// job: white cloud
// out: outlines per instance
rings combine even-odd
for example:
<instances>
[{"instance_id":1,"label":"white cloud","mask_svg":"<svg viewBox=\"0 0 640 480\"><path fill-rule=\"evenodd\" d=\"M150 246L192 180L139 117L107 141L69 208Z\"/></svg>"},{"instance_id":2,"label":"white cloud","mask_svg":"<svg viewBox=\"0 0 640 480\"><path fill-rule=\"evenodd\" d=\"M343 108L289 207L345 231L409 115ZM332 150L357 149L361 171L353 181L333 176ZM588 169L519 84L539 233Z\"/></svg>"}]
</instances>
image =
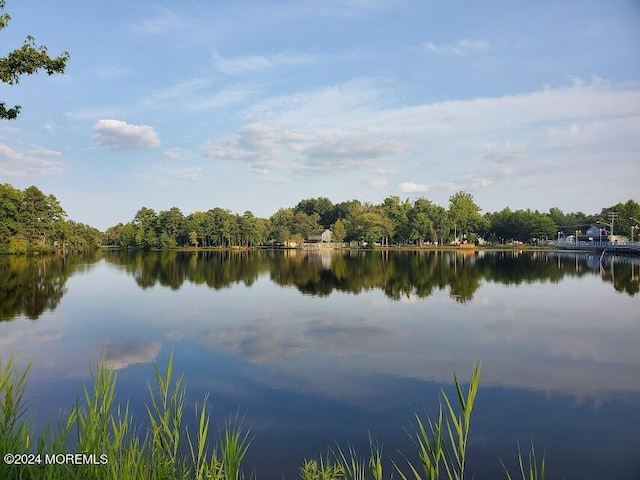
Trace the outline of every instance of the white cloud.
<instances>
[{"instance_id":1,"label":"white cloud","mask_svg":"<svg viewBox=\"0 0 640 480\"><path fill-rule=\"evenodd\" d=\"M269 98L244 110L241 114L247 121L267 122L282 124L294 129L324 128L328 131L350 127L361 119L367 121L374 120L380 113L384 107L388 107L391 99L389 80L384 78L359 78L325 88ZM362 131L367 131L368 125L361 125Z\"/></svg>"},{"instance_id":2,"label":"white cloud","mask_svg":"<svg viewBox=\"0 0 640 480\"><path fill-rule=\"evenodd\" d=\"M633 198L637 189L631 179L640 172L636 154L640 149L640 88L632 85L619 86L600 81L537 90L510 95L398 106L395 98L398 88L386 78L362 78L320 89L269 98L239 112L246 124L227 136L213 139L201 145L201 153L208 158L235 160L262 174L275 173L290 181L313 174L363 170L368 176L360 180L367 185L367 178L385 178L400 191L427 192L433 201L445 204L451 192L457 190L478 191L478 200L489 210L502 208L507 200L516 208L546 208L558 203L577 210L598 210L610 201L603 188L615 185L618 200ZM603 187L602 192L587 199L568 195L562 185L590 184L595 177ZM335 187L348 192L347 175L335 180ZM400 182L416 185L405 185L401 191Z\"/></svg>"},{"instance_id":3,"label":"white cloud","mask_svg":"<svg viewBox=\"0 0 640 480\"><path fill-rule=\"evenodd\" d=\"M436 133L446 133L469 128L476 131L494 127L497 121L502 121L501 126L521 125L527 121L532 107L544 101L544 116L568 115L568 111L560 112L555 107L565 92L542 92L513 96L395 106L395 86L387 78L360 78L321 89L267 99L241 112L244 118L249 121L274 123L297 129L352 130L402 133L407 132ZM531 109L525 115L522 108ZM548 93L549 98L543 96Z\"/></svg>"},{"instance_id":4,"label":"white cloud","mask_svg":"<svg viewBox=\"0 0 640 480\"><path fill-rule=\"evenodd\" d=\"M388 185L388 180L384 179L371 179L367 181L367 184L375 188L379 188L384 187Z\"/></svg>"},{"instance_id":5,"label":"white cloud","mask_svg":"<svg viewBox=\"0 0 640 480\"><path fill-rule=\"evenodd\" d=\"M361 168L375 168L376 162L403 151L403 147L398 141L377 135L317 132L309 133L279 128L271 124L255 123L243 126L237 134L214 141L205 142L201 147L201 153L206 157L220 159L245 161L252 169L265 173L270 173L274 170L286 167L289 171L299 174L318 172L324 173Z\"/></svg>"},{"instance_id":6,"label":"white cloud","mask_svg":"<svg viewBox=\"0 0 640 480\"><path fill-rule=\"evenodd\" d=\"M578 181L575 177L579 173L582 182L589 182L589 177L615 183L615 172L626 171L629 176L618 185L619 195L633 195L635 190L630 178L639 168L636 152L640 150L640 89L636 86L619 87L600 80L503 96L395 106L395 87L388 79L362 78L321 89L267 99L241 113L248 121L278 125L279 130L302 132L309 138L321 138L337 131L342 138L359 137L392 139L405 147L401 154L387 151L386 166L394 170L395 181L400 182L408 174L415 185L426 185L438 200L446 201L445 195L453 185L464 189L479 188L491 192L506 188L519 193L523 203L546 205L550 202L548 193L534 187L542 182L547 186ZM604 193L598 198L591 196L589 206L579 205L581 209L608 202ZM297 147L301 150L308 149L308 141ZM604 163L615 168L601 170Z\"/></svg>"},{"instance_id":7,"label":"white cloud","mask_svg":"<svg viewBox=\"0 0 640 480\"><path fill-rule=\"evenodd\" d=\"M27 152L27 156L33 157L44 158L55 157L59 157L62 155L59 151L47 149L42 147L31 147Z\"/></svg>"},{"instance_id":8,"label":"white cloud","mask_svg":"<svg viewBox=\"0 0 640 480\"><path fill-rule=\"evenodd\" d=\"M487 177L480 177L477 175L470 175L469 178L472 188L475 189L485 188L491 186L496 182L492 179Z\"/></svg>"},{"instance_id":9,"label":"white cloud","mask_svg":"<svg viewBox=\"0 0 640 480\"><path fill-rule=\"evenodd\" d=\"M39 147L32 147L24 153L19 152L4 144L0 144L0 177L15 177L26 178L34 176L54 175L62 173L63 169L63 164L57 161L51 160L52 157L61 157L60 152Z\"/></svg>"},{"instance_id":10,"label":"white cloud","mask_svg":"<svg viewBox=\"0 0 640 480\"><path fill-rule=\"evenodd\" d=\"M488 42L482 40L472 39L463 39L451 44L439 44L430 41L424 43L425 50L436 55L455 55L462 56L468 53L481 51L489 49L490 46Z\"/></svg>"},{"instance_id":11,"label":"white cloud","mask_svg":"<svg viewBox=\"0 0 640 480\"><path fill-rule=\"evenodd\" d=\"M399 184L400 191L407 193L420 193L440 191L448 192L452 192L465 189L465 185L463 183L455 182L446 182L426 184L411 182L404 182Z\"/></svg>"},{"instance_id":12,"label":"white cloud","mask_svg":"<svg viewBox=\"0 0 640 480\"><path fill-rule=\"evenodd\" d=\"M158 6L156 15L141 21L133 25L134 30L144 34L154 35L165 33L183 28L188 24L188 20L171 11L167 8Z\"/></svg>"},{"instance_id":13,"label":"white cloud","mask_svg":"<svg viewBox=\"0 0 640 480\"><path fill-rule=\"evenodd\" d=\"M182 153L181 149L177 147L174 147L169 149L164 152L164 155L172 159L176 160L181 158L182 157Z\"/></svg>"},{"instance_id":14,"label":"white cloud","mask_svg":"<svg viewBox=\"0 0 640 480\"><path fill-rule=\"evenodd\" d=\"M405 182L398 184L401 191L406 193L425 192L429 192L429 187L424 184L420 184L413 182Z\"/></svg>"},{"instance_id":15,"label":"white cloud","mask_svg":"<svg viewBox=\"0 0 640 480\"><path fill-rule=\"evenodd\" d=\"M153 148L160 145L159 136L151 126L143 125L132 125L120 120L108 119L103 119L94 124L93 129L95 132L93 139L95 145L115 149Z\"/></svg>"},{"instance_id":16,"label":"white cloud","mask_svg":"<svg viewBox=\"0 0 640 480\"><path fill-rule=\"evenodd\" d=\"M110 117L117 116L121 113L121 109L114 107L86 107L88 108L83 108L65 112L65 116L73 120L95 120L101 117Z\"/></svg>"},{"instance_id":17,"label":"white cloud","mask_svg":"<svg viewBox=\"0 0 640 480\"><path fill-rule=\"evenodd\" d=\"M316 63L320 57L314 55L287 53L283 52L265 55L253 55L230 58L225 58L215 51L212 54L215 68L219 71L228 75L238 75L253 74L262 71L278 67L297 65L308 65Z\"/></svg>"},{"instance_id":18,"label":"white cloud","mask_svg":"<svg viewBox=\"0 0 640 480\"><path fill-rule=\"evenodd\" d=\"M169 108L173 110L177 108L192 111L212 109L230 105L237 103L249 97L252 91L252 87L239 85L228 87L211 92L210 89L212 83L210 79L197 78L190 80L186 80L162 89L144 98L143 103L154 108Z\"/></svg>"},{"instance_id":19,"label":"white cloud","mask_svg":"<svg viewBox=\"0 0 640 480\"><path fill-rule=\"evenodd\" d=\"M207 94L183 100L182 105L185 109L195 111L213 109L235 104L244 100L250 96L251 92L251 88L233 87L229 87L208 95Z\"/></svg>"},{"instance_id":20,"label":"white cloud","mask_svg":"<svg viewBox=\"0 0 640 480\"><path fill-rule=\"evenodd\" d=\"M527 144L515 144L509 141L500 143L487 142L485 146L485 152L481 158L484 162L489 162L498 165L510 165L520 163L527 160Z\"/></svg>"},{"instance_id":21,"label":"white cloud","mask_svg":"<svg viewBox=\"0 0 640 480\"><path fill-rule=\"evenodd\" d=\"M197 166L196 168L182 169L175 174L175 178L192 182L196 182L199 179L202 168Z\"/></svg>"},{"instance_id":22,"label":"white cloud","mask_svg":"<svg viewBox=\"0 0 640 480\"><path fill-rule=\"evenodd\" d=\"M169 161L162 163L153 165L152 168L146 168L140 173L134 175L135 178L148 182L153 182L157 185L167 185L176 180L195 182L199 180L203 170L203 167L191 166L185 166L186 159L180 157L180 162L176 163L174 158Z\"/></svg>"}]
</instances>

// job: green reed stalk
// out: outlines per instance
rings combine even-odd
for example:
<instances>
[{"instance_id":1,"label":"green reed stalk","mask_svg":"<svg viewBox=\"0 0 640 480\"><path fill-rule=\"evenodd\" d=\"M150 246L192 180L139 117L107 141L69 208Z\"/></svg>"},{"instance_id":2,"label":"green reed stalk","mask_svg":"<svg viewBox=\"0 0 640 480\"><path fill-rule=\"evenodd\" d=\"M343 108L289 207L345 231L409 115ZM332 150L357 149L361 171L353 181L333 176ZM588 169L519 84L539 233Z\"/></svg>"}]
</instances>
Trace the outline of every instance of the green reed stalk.
<instances>
[{"instance_id":1,"label":"green reed stalk","mask_svg":"<svg viewBox=\"0 0 640 480\"><path fill-rule=\"evenodd\" d=\"M305 460L301 468L300 477L303 480L339 480L344 478L343 469L338 465L331 462L328 455L324 460L321 456L318 462L316 459L309 460Z\"/></svg>"},{"instance_id":2,"label":"green reed stalk","mask_svg":"<svg viewBox=\"0 0 640 480\"><path fill-rule=\"evenodd\" d=\"M225 428L222 445L222 458L225 480L238 480L244 477L241 468L243 460L251 443L250 430L243 431L241 424L243 419L236 414L235 418L227 421Z\"/></svg>"},{"instance_id":3,"label":"green reed stalk","mask_svg":"<svg viewBox=\"0 0 640 480\"><path fill-rule=\"evenodd\" d=\"M182 424L185 390L183 377L173 379L173 354L165 371L155 367L157 390L149 385L150 403L146 406L150 427L145 436L136 428L128 405L115 406L117 375L102 364L91 375L91 387L86 387L68 414L55 429L48 425L36 439L27 415L29 404L24 397L29 367L19 372L13 359L0 366L0 452L53 454L66 453L68 449L89 454L107 454L108 465L47 465L19 466L0 463L0 480L243 480L242 464L251 443L250 430L241 428L242 419L237 415L226 423L219 449L209 447L210 414L207 406L208 394L200 406L196 404L197 431L194 437L188 430L182 437ZM416 467L405 458L410 472L406 475L394 461L394 470L404 480L436 480L440 478L451 480L464 480L471 416L480 380L480 364L475 364L468 391L464 392L454 373L457 401L452 401L442 390L438 417L424 420L417 414L415 437L420 463ZM368 459L359 457L353 447L332 451L332 459L306 460L300 470L302 480L383 480L382 450L369 436L370 454ZM545 480L545 456L539 459L533 446L525 458L518 443L519 480ZM504 464L507 480L515 480ZM187 456L181 455L187 449Z\"/></svg>"},{"instance_id":4,"label":"green reed stalk","mask_svg":"<svg viewBox=\"0 0 640 480\"><path fill-rule=\"evenodd\" d=\"M335 454L337 466L338 464L342 471L344 480L366 480L366 461L358 456L354 448L350 444L349 446L347 454L339 447L337 447L337 453Z\"/></svg>"},{"instance_id":5,"label":"green reed stalk","mask_svg":"<svg viewBox=\"0 0 640 480\"><path fill-rule=\"evenodd\" d=\"M416 422L417 430L415 434L422 473L411 462L407 460L410 471L410 476L405 475L398 466L394 464L397 472L403 480L408 480L412 477L416 480L436 480L440 479L443 465L446 476L449 480L464 480L466 454L471 416L479 385L481 369L480 363L475 363L469 387L465 398L458 378L454 373L454 381L456 389L458 411L454 408L453 404L445 392L441 391L442 398L437 419L428 418L426 425L416 413Z\"/></svg>"},{"instance_id":6,"label":"green reed stalk","mask_svg":"<svg viewBox=\"0 0 640 480\"><path fill-rule=\"evenodd\" d=\"M370 470L373 480L383 480L382 450L382 448L378 444L374 442L370 433L369 435L370 449L370 453L369 464Z\"/></svg>"},{"instance_id":7,"label":"green reed stalk","mask_svg":"<svg viewBox=\"0 0 640 480\"><path fill-rule=\"evenodd\" d=\"M522 480L543 480L546 478L545 471L545 455L544 452L542 458L538 464L538 461L534 445L532 442L528 455L528 464L525 470L525 464L519 442L518 443L518 463L520 475ZM504 469L508 480L514 480L504 463L500 460L501 463Z\"/></svg>"},{"instance_id":8,"label":"green reed stalk","mask_svg":"<svg viewBox=\"0 0 640 480\"><path fill-rule=\"evenodd\" d=\"M28 407L28 403L24 397L27 379L30 366L26 367L22 373L18 373L14 360L10 358L4 365L0 362L0 452L29 452L32 447L31 425L25 417ZM8 465L4 461L0 465L0 478L10 478L10 475L15 475L18 469L15 465Z\"/></svg>"},{"instance_id":9,"label":"green reed stalk","mask_svg":"<svg viewBox=\"0 0 640 480\"><path fill-rule=\"evenodd\" d=\"M193 480L224 480L224 475L223 464L219 459L216 448L208 459L207 450L208 444L207 439L209 430L210 416L207 411L206 406L209 397L207 393L199 410L197 403L195 407L196 416L199 420L198 425L198 430L195 445L188 431L187 434L191 459L191 465L194 470L193 475Z\"/></svg>"},{"instance_id":10,"label":"green reed stalk","mask_svg":"<svg viewBox=\"0 0 640 480\"><path fill-rule=\"evenodd\" d=\"M184 381L182 376L173 382L173 355L171 355L164 375L157 366L155 366L155 373L158 392L156 393L149 383L148 388L151 404L146 406L151 430L151 460L153 470L158 478L176 475L180 469L178 462L178 453L180 444L181 426L185 394Z\"/></svg>"}]
</instances>

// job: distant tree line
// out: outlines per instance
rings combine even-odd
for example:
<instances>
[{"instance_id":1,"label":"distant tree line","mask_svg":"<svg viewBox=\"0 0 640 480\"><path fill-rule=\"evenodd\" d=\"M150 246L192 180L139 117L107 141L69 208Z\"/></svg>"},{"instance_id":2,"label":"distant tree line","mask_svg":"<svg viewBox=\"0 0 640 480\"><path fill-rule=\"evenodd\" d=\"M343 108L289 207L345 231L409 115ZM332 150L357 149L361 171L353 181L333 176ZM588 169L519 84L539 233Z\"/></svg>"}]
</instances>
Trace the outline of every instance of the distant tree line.
<instances>
[{"instance_id":1,"label":"distant tree line","mask_svg":"<svg viewBox=\"0 0 640 480\"><path fill-rule=\"evenodd\" d=\"M313 229L331 228L333 242L356 241L384 245L422 245L429 243L474 242L480 237L494 243L508 243L514 241L533 243L540 240L556 238L558 231L570 235L578 231L584 232L593 223L607 229L609 212L616 212L614 233L628 236L640 217L640 206L634 199L602 209L600 213L588 215L581 212L565 213L556 206L545 213L534 210L512 210L507 207L500 211L483 214L470 193L462 191L450 196L448 209L422 197L409 201L392 195L379 204L350 200L335 204L326 197L304 199L293 207L279 209L269 218L258 218L250 210L240 214L219 207L186 215L177 207L157 212L147 207L139 208L132 221L109 228L103 233L87 225L70 221L54 195L44 195L35 185L22 191L4 183L0 188L0 253L20 253L57 250L80 251L95 248L98 244L146 250L186 247L206 248L213 247L250 247L260 245L281 245L289 242L302 243Z\"/></svg>"},{"instance_id":2,"label":"distant tree line","mask_svg":"<svg viewBox=\"0 0 640 480\"><path fill-rule=\"evenodd\" d=\"M427 243L475 242L479 236L494 243L527 242L556 238L557 232L564 231L569 235L577 230L584 231L592 224L606 221L608 211L619 212L615 229L617 233L629 233L632 222L629 217L640 218L640 205L632 200L603 209L600 214L586 215L582 212L566 213L555 207L548 212L504 209L498 212L483 214L470 193L461 191L450 197L447 209L425 198L419 198L411 202L392 195L379 204L366 203L355 199L334 204L326 197L304 199L293 207L280 209L269 218L258 218L249 210L241 215L220 207L184 215L178 207L158 212L146 207L140 208L131 222L110 227L103 235L103 244L139 249L163 249L179 247L249 247L259 245L282 245L290 242L299 244L308 238L312 229L331 228L333 242L357 241L383 245L423 245Z\"/></svg>"},{"instance_id":3,"label":"distant tree line","mask_svg":"<svg viewBox=\"0 0 640 480\"><path fill-rule=\"evenodd\" d=\"M44 253L56 251L69 252L87 251L99 247L101 239L101 232L95 228L66 219L66 213L55 196L51 195L46 195L34 186L29 187L24 190L19 190L8 184L0 184L0 253Z\"/></svg>"}]
</instances>

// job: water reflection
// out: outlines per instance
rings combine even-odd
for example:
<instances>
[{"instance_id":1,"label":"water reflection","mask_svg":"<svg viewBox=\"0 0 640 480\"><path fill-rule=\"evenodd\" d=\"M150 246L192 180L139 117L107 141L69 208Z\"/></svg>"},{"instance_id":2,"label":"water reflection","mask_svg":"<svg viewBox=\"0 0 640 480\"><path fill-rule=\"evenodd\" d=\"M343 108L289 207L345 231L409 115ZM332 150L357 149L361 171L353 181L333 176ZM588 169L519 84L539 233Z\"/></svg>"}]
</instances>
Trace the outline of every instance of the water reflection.
<instances>
[{"instance_id":1,"label":"water reflection","mask_svg":"<svg viewBox=\"0 0 640 480\"><path fill-rule=\"evenodd\" d=\"M104 255L108 262L123 266L141 288L148 288L157 284L178 290L185 281L218 289L242 282L250 287L262 272L268 271L272 281L279 285L296 287L301 293L322 296L329 296L334 290L356 294L373 289L383 290L386 296L394 300L429 297L435 291L448 289L451 298L460 303L470 301L483 281L509 285L544 282L556 283L567 277L581 277L587 275L599 275L617 290L633 296L640 291L640 260L632 257L616 256L601 256L590 253L548 252L387 252L351 251L319 252L294 250L282 252L262 251L253 252L239 251L186 253L182 252L145 253L139 252L111 252Z\"/></svg>"},{"instance_id":2,"label":"water reflection","mask_svg":"<svg viewBox=\"0 0 640 480\"><path fill-rule=\"evenodd\" d=\"M303 294L327 296L336 291L358 294L373 289L381 289L388 298L395 300L425 299L438 290L447 290L451 298L460 303L471 301L482 282L514 285L547 282L557 283L566 277L600 276L604 282L612 284L615 290L633 296L640 292L640 258L564 252L475 252L463 254L452 252L365 252L358 251L334 252L293 251L277 252L266 251L187 252L157 252L153 253L108 251L103 254L106 261L122 268L133 277L140 288L145 289L158 285L178 291L185 282L220 289L241 283L250 287L261 274L268 272L271 280L280 286L293 286ZM28 258L7 256L0 258L0 320L11 320L20 314L35 321L44 311L55 309L66 292L66 282L70 276L99 260L99 252L89 256Z\"/></svg>"},{"instance_id":3,"label":"water reflection","mask_svg":"<svg viewBox=\"0 0 640 480\"><path fill-rule=\"evenodd\" d=\"M0 323L0 360L19 348L20 358L33 363L32 378L43 405L67 406L79 386L70 379L88 376L89 366L101 358L118 373L124 398L143 399L154 361L164 365L170 352L175 352L176 370L188 378L190 402L199 401L206 392L212 391L218 419L246 408L258 437L254 451L263 457L257 470L267 478L281 478L283 463L293 468L286 478L295 478L301 457L316 455L335 440L361 434L366 448L368 428L394 452L411 412L436 399L441 386L449 388L454 369L464 379L474 361L481 357L484 368L474 433L478 457L472 470L480 473L490 459L489 472L476 478L498 478L503 473L496 459L509 456L518 437L524 445L532 435L546 445L560 467L557 478L608 478L594 468L617 451L602 444L601 438L618 438L623 445L636 444L640 393L640 326L637 315L640 259L559 252L478 252L462 255L451 252L317 252L230 251L224 252L103 252L104 260L86 267L88 260L32 259L0 258L2 308L6 317L42 318L40 322L18 321ZM10 311L5 300L19 294L31 296L43 291L42 308L27 310L28 299L13 299ZM626 478L633 452L621 456L615 478ZM73 278L75 271L90 270L86 278ZM572 446L584 440L585 448L577 453ZM276 459L267 474L269 457Z\"/></svg>"},{"instance_id":4,"label":"water reflection","mask_svg":"<svg viewBox=\"0 0 640 480\"><path fill-rule=\"evenodd\" d=\"M0 256L0 321L11 320L20 315L33 320L37 319L46 311L52 311L56 308L67 291L66 284L69 277L79 271L84 271L90 265L98 261L100 257L99 251L89 255L31 257L19 256Z\"/></svg>"},{"instance_id":5,"label":"water reflection","mask_svg":"<svg viewBox=\"0 0 640 480\"><path fill-rule=\"evenodd\" d=\"M111 370L120 370L133 365L155 362L161 349L161 344L157 341L142 341L127 339L118 339L107 343L102 346L102 356L104 365Z\"/></svg>"},{"instance_id":6,"label":"water reflection","mask_svg":"<svg viewBox=\"0 0 640 480\"><path fill-rule=\"evenodd\" d=\"M258 251L178 252L174 251L158 252L148 252L108 251L103 255L107 262L123 267L128 274L133 275L138 286L144 289L159 285L177 290L182 286L185 281L199 285L205 285L214 289L219 289L228 287L235 283L243 282L246 286L253 284L261 272L267 270L267 259L264 252Z\"/></svg>"}]
</instances>

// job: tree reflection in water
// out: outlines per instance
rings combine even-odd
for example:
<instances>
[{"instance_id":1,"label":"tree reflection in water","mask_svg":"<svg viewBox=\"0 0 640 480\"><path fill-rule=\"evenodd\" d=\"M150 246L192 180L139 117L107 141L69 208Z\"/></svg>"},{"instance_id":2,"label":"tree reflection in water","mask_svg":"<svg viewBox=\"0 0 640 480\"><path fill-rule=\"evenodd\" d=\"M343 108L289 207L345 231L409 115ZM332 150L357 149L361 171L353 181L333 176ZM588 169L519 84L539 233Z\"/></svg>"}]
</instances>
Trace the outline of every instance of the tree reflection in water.
<instances>
[{"instance_id":1,"label":"tree reflection in water","mask_svg":"<svg viewBox=\"0 0 640 480\"><path fill-rule=\"evenodd\" d=\"M22 314L32 320L38 319L45 311L53 311L57 306L66 292L66 280L80 268L98 261L101 255L97 251L89 254L66 256L38 256L34 257L18 256L0 256L0 321L9 321Z\"/></svg>"},{"instance_id":2,"label":"tree reflection in water","mask_svg":"<svg viewBox=\"0 0 640 480\"><path fill-rule=\"evenodd\" d=\"M632 257L605 256L600 262L599 254L533 251L462 252L414 251L310 251L298 250L276 251L255 251L179 252L109 252L105 257L107 261L121 265L133 276L140 287L147 288L158 284L177 290L186 281L219 289L236 283L253 284L261 274L268 274L273 282L282 286L294 286L303 294L329 296L334 290L354 294L373 289L382 289L389 298L396 300L413 296L425 299L435 291L448 289L452 299L462 303L470 301L483 281L509 285L542 282L560 282L563 278L601 274L604 281L612 283L616 290L632 295L638 294L640 286L640 259Z\"/></svg>"},{"instance_id":3,"label":"tree reflection in water","mask_svg":"<svg viewBox=\"0 0 640 480\"><path fill-rule=\"evenodd\" d=\"M593 253L510 251L484 252L390 251L275 251L261 250L256 251L150 252L109 251L81 256L20 257L8 256L0 257L0 320L10 320L20 315L36 320L43 312L55 310L65 293L67 279L85 265L96 263L102 256L108 263L118 265L135 278L137 285L145 290L158 284L176 291L186 282L222 290L240 282L250 287L261 275L268 275L273 282L282 286L293 286L305 295L328 296L335 290L354 294L379 288L392 300L414 297L425 298L437 291L448 289L451 298L460 303L470 301L483 281L509 285L542 282L558 282L567 277L581 277L587 275L599 275L604 282L611 283L616 290L634 297L640 290L640 261L637 257L603 256Z\"/></svg>"}]
</instances>

